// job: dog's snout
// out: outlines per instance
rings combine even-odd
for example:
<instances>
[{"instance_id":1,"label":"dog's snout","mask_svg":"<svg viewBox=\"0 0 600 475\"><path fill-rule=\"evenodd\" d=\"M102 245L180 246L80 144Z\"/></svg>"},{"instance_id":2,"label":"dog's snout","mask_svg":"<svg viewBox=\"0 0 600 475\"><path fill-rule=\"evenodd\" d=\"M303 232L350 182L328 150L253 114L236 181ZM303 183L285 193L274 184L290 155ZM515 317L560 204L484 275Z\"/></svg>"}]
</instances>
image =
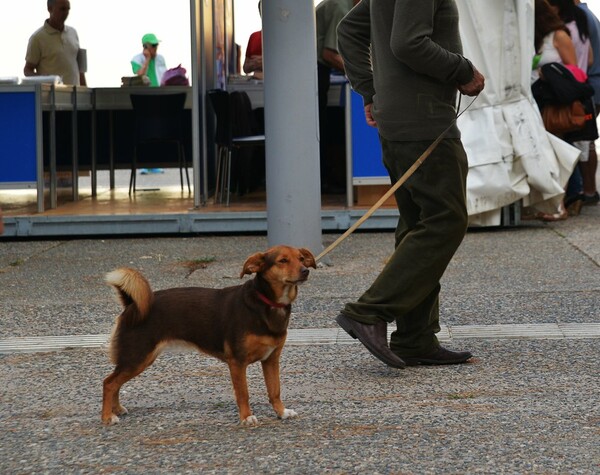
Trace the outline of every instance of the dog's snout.
<instances>
[{"instance_id":1,"label":"dog's snout","mask_svg":"<svg viewBox=\"0 0 600 475\"><path fill-rule=\"evenodd\" d=\"M310 272L310 270L308 268L304 267L302 267L301 272L301 276L305 279L307 278Z\"/></svg>"}]
</instances>

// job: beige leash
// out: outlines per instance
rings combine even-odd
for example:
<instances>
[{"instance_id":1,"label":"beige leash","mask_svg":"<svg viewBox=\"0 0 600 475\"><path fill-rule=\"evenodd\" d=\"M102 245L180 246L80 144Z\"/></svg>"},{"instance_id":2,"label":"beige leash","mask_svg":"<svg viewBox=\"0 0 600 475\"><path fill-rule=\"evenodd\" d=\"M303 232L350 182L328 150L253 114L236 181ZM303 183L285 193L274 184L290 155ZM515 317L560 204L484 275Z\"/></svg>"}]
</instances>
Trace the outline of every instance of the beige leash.
<instances>
[{"instance_id":1,"label":"beige leash","mask_svg":"<svg viewBox=\"0 0 600 475\"><path fill-rule=\"evenodd\" d=\"M355 223L337 239L316 257L317 262L334 249L344 240L350 235L363 223L401 186L410 178L419 167L434 150L438 145L446 134L454 125L459 117L474 103L478 96L476 96L466 108L461 112L457 114L450 124L434 141L416 160L413 164L387 192ZM458 109L460 109L460 95L459 97Z\"/></svg>"}]
</instances>

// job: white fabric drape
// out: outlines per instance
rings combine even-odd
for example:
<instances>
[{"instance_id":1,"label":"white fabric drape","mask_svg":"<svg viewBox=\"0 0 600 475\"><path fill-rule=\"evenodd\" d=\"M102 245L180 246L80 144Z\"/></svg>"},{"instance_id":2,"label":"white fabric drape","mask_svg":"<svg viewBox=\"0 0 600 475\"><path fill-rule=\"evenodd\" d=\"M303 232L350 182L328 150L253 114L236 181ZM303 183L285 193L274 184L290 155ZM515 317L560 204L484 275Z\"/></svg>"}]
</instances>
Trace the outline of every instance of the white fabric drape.
<instances>
[{"instance_id":1,"label":"white fabric drape","mask_svg":"<svg viewBox=\"0 0 600 475\"><path fill-rule=\"evenodd\" d=\"M554 212L561 199L564 188L579 155L578 150L545 131L539 111L532 97L530 83L531 64L534 53L533 41L534 27L534 0L501 0L485 1L457 0L460 13L460 26L465 58L469 58L486 78L486 87L472 106L458 120L469 161L469 171L467 183L467 206L472 225L500 225L501 208L522 199L524 206L547 212ZM463 107L470 103L471 98L465 97L462 102Z\"/></svg>"}]
</instances>

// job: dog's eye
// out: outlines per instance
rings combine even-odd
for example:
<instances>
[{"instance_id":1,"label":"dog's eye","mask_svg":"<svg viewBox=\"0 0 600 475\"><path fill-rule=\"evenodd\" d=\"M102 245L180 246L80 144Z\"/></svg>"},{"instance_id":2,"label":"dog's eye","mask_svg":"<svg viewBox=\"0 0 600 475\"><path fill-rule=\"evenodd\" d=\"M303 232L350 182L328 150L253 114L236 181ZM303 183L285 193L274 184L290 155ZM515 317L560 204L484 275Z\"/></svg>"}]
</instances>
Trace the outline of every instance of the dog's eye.
<instances>
[{"instance_id":1,"label":"dog's eye","mask_svg":"<svg viewBox=\"0 0 600 475\"><path fill-rule=\"evenodd\" d=\"M285 264L289 262L290 261L286 258L281 258L279 262L283 264Z\"/></svg>"}]
</instances>

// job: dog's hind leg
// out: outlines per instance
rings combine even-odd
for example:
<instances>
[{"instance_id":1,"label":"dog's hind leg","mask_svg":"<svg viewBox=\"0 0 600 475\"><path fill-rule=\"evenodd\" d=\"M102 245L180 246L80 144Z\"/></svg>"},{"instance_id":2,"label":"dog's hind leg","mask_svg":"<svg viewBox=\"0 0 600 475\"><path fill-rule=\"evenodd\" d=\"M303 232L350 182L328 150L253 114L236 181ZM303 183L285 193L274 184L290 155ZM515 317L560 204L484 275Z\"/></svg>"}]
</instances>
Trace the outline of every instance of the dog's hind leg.
<instances>
[{"instance_id":1,"label":"dog's hind leg","mask_svg":"<svg viewBox=\"0 0 600 475\"><path fill-rule=\"evenodd\" d=\"M102 417L103 424L110 425L119 422L119 415L126 414L127 410L119 403L119 392L122 385L134 377L142 372L146 368L141 368L140 371L122 371L116 370L103 381L103 394Z\"/></svg>"},{"instance_id":2,"label":"dog's hind leg","mask_svg":"<svg viewBox=\"0 0 600 475\"><path fill-rule=\"evenodd\" d=\"M280 373L279 360L283 346L276 348L267 360L261 362L269 399L270 402L277 415L281 419L285 419L297 416L295 411L285 408L280 396Z\"/></svg>"},{"instance_id":3,"label":"dog's hind leg","mask_svg":"<svg viewBox=\"0 0 600 475\"><path fill-rule=\"evenodd\" d=\"M111 425L120 421L116 412L124 413L125 408L122 407L118 402L118 396L119 390L123 383L130 378L123 378L123 373L121 373L117 370L116 370L103 380L103 391L102 414L101 413L102 422L107 425ZM115 403L120 407L115 408Z\"/></svg>"},{"instance_id":4,"label":"dog's hind leg","mask_svg":"<svg viewBox=\"0 0 600 475\"><path fill-rule=\"evenodd\" d=\"M250 425L248 426L258 425L258 419L253 415L249 405L249 395L247 383L247 364L243 364L233 361L228 361L231 378L238 407L240 420L242 425Z\"/></svg>"},{"instance_id":5,"label":"dog's hind leg","mask_svg":"<svg viewBox=\"0 0 600 475\"><path fill-rule=\"evenodd\" d=\"M121 369L118 364L113 373L106 377L103 383L103 391L102 420L105 425L111 425L119 422L119 415L128 414L126 408L121 405L119 399L119 391L123 384L140 374L154 362L156 355L153 355L135 368Z\"/></svg>"}]
</instances>

